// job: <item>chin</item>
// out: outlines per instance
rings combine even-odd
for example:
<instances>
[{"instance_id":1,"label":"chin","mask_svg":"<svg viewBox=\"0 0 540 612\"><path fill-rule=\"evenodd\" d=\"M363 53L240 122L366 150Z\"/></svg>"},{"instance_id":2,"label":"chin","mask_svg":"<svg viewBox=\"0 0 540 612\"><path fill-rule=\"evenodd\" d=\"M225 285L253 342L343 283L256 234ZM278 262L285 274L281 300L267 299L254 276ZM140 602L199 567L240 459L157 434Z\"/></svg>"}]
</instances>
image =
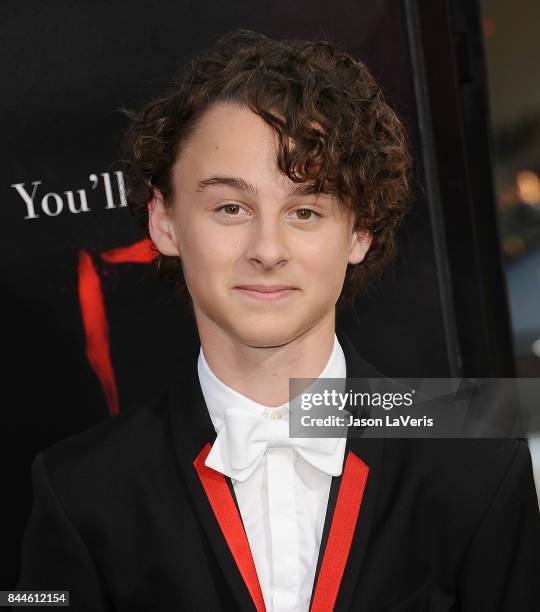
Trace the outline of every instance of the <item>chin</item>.
<instances>
[{"instance_id":1,"label":"chin","mask_svg":"<svg viewBox=\"0 0 540 612\"><path fill-rule=\"evenodd\" d=\"M301 332L295 324L275 320L273 317L272 320L263 321L259 320L255 321L244 320L239 327L237 320L231 330L233 336L240 342L248 346L260 348L266 348L280 346L288 343L298 336ZM258 317L253 318L258 320Z\"/></svg>"}]
</instances>

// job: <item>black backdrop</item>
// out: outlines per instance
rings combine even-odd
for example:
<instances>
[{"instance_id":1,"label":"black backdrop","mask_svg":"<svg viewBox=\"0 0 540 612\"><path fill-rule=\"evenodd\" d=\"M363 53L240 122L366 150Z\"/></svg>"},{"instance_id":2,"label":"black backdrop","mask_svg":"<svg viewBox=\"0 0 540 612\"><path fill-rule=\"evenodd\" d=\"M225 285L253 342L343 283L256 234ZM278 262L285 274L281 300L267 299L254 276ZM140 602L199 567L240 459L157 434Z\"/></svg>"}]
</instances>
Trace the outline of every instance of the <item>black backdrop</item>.
<instances>
[{"instance_id":1,"label":"black backdrop","mask_svg":"<svg viewBox=\"0 0 540 612\"><path fill-rule=\"evenodd\" d=\"M278 37L331 38L343 49L364 60L382 85L388 100L409 125L416 161L416 205L399 233L400 259L375 294L361 299L338 318L360 350L378 369L392 376L513 375L504 286L501 280L487 147L483 61L476 3L468 1L364 0L247 2L187 1L48 2L4 1L1 9L3 94L0 99L4 144L1 169L2 295L4 330L4 399L1 416L1 481L3 485L0 572L0 588L13 587L18 576L21 538L31 508L30 463L36 453L58 440L154 396L170 373L197 354L198 346L194 324L180 303L154 280L140 244L142 237L124 206L117 171L119 136L127 121L119 109L136 106L163 88L187 53L211 45L223 32L243 26ZM84 319L84 304L101 305L108 330L108 350L100 355L103 377L87 352L87 338L92 322ZM80 207L84 197L88 211L72 212ZM474 124L474 133L463 129Z\"/></svg>"}]
</instances>

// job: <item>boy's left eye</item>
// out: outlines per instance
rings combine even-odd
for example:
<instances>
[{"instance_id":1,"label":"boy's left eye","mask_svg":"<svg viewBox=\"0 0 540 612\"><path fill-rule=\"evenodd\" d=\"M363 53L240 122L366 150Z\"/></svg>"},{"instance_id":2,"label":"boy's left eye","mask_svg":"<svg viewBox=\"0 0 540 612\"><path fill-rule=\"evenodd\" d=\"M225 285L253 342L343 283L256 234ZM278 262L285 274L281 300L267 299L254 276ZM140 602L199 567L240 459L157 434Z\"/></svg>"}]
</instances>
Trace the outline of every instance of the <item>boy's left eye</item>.
<instances>
[{"instance_id":1,"label":"boy's left eye","mask_svg":"<svg viewBox=\"0 0 540 612\"><path fill-rule=\"evenodd\" d=\"M320 218L320 215L316 212L314 210L310 209L302 208L304 209L298 209L294 211L295 214L300 213L300 217L296 217L301 220L309 220L311 217L311 215L315 215Z\"/></svg>"}]
</instances>

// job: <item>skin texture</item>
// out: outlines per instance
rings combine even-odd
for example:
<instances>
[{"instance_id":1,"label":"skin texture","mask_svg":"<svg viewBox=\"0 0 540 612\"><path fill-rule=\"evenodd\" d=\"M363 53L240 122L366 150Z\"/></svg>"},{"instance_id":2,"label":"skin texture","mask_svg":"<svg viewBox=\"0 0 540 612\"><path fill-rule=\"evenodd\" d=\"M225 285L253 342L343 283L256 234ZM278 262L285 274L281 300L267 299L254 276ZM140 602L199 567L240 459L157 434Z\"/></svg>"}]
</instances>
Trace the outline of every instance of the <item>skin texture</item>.
<instances>
[{"instance_id":1,"label":"skin texture","mask_svg":"<svg viewBox=\"0 0 540 612\"><path fill-rule=\"evenodd\" d=\"M299 185L280 172L276 164L277 136L270 126L248 108L235 104L220 103L213 106L205 113L189 141L182 147L173 169L173 198L167 207L158 189L148 205L150 235L161 254L180 256L186 281L192 300L203 352L212 371L224 382L250 399L269 406L278 406L288 401L289 378L317 377L323 369L331 353L335 326L335 305L342 290L347 264L360 264L369 248L372 237L367 233L354 231L354 214L331 195L292 195L289 191ZM286 298L269 301L257 299L237 289L238 285L284 285L296 288ZM256 188L256 193L232 184L199 185L200 181L217 175L241 179Z\"/></svg>"}]
</instances>

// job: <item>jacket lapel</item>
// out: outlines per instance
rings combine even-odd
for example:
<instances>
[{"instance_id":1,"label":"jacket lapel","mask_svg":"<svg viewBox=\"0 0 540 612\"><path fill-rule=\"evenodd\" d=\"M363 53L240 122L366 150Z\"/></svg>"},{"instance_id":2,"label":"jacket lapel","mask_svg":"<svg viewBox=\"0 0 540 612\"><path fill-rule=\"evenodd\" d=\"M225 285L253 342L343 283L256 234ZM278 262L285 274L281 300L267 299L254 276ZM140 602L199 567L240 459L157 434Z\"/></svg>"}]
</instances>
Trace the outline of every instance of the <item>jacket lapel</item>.
<instances>
[{"instance_id":1,"label":"jacket lapel","mask_svg":"<svg viewBox=\"0 0 540 612\"><path fill-rule=\"evenodd\" d=\"M230 551L258 612L264 612L265 606L252 555L241 517L226 479L222 474L206 466L205 461L210 451L211 446L208 442L194 462L194 466L198 474L205 492Z\"/></svg>"},{"instance_id":2,"label":"jacket lapel","mask_svg":"<svg viewBox=\"0 0 540 612\"><path fill-rule=\"evenodd\" d=\"M264 603L249 545L234 496L230 480L219 473L205 466L204 462L216 435L200 388L195 358L194 366L190 365L182 376L174 377L171 384L171 400L169 414L174 446L182 474L199 518L215 555L241 610L251 612L264 610Z\"/></svg>"},{"instance_id":3,"label":"jacket lapel","mask_svg":"<svg viewBox=\"0 0 540 612\"><path fill-rule=\"evenodd\" d=\"M371 533L382 464L384 439L353 437L349 436L346 445L343 474L332 481L310 609L313 612L328 610L349 610L351 602L359 577ZM347 378L376 378L382 375L360 356L346 335L339 328L336 333L344 352L347 365Z\"/></svg>"}]
</instances>

